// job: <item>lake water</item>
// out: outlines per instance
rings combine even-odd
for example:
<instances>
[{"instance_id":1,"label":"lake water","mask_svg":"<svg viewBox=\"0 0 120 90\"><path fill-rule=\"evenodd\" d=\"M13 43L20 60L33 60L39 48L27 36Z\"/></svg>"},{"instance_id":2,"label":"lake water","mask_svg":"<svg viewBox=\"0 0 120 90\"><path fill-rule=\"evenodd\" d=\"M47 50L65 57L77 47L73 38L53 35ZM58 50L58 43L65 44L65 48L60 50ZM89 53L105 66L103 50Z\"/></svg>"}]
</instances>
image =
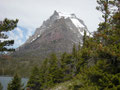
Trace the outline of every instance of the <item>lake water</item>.
<instances>
[{"instance_id":1,"label":"lake water","mask_svg":"<svg viewBox=\"0 0 120 90\"><path fill-rule=\"evenodd\" d=\"M10 77L0 76L0 81L3 87L3 90L7 90L8 83L12 80L13 77ZM24 88L26 86L28 79L26 78L22 78L22 84L24 84Z\"/></svg>"}]
</instances>

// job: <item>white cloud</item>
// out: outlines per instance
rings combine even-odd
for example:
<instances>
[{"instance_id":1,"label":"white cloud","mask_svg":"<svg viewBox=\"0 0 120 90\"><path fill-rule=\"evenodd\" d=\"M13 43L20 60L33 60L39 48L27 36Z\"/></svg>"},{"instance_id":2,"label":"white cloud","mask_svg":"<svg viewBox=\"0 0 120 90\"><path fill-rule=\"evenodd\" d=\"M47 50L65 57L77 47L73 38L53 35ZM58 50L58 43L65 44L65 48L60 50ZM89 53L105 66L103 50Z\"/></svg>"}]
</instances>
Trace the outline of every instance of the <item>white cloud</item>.
<instances>
[{"instance_id":1,"label":"white cloud","mask_svg":"<svg viewBox=\"0 0 120 90\"><path fill-rule=\"evenodd\" d=\"M18 34L20 37L18 38L23 38L23 32L20 28L16 28L16 30Z\"/></svg>"},{"instance_id":2,"label":"white cloud","mask_svg":"<svg viewBox=\"0 0 120 90\"><path fill-rule=\"evenodd\" d=\"M9 37L8 40L14 40L14 46L15 48L23 44L25 42L21 39L25 38L23 37L23 33L21 29L19 28L17 28L15 29L16 33L13 31L8 32Z\"/></svg>"},{"instance_id":3,"label":"white cloud","mask_svg":"<svg viewBox=\"0 0 120 90\"><path fill-rule=\"evenodd\" d=\"M35 30L34 28L28 28L27 31L26 35L25 36L27 40L30 36L32 36Z\"/></svg>"},{"instance_id":4,"label":"white cloud","mask_svg":"<svg viewBox=\"0 0 120 90\"><path fill-rule=\"evenodd\" d=\"M23 43L23 41L19 39L17 42L17 45L22 45Z\"/></svg>"},{"instance_id":5,"label":"white cloud","mask_svg":"<svg viewBox=\"0 0 120 90\"><path fill-rule=\"evenodd\" d=\"M18 27L14 30L12 31L10 31L6 33L9 37L8 39L0 39L1 42L2 40L2 42L6 40L14 40L14 44L13 47L16 48L24 43L26 40L27 39L31 36L32 36L33 32L33 30L34 29L30 28L26 30L27 33L24 32L25 29L24 28L22 29ZM10 47L12 47L11 45Z\"/></svg>"}]
</instances>

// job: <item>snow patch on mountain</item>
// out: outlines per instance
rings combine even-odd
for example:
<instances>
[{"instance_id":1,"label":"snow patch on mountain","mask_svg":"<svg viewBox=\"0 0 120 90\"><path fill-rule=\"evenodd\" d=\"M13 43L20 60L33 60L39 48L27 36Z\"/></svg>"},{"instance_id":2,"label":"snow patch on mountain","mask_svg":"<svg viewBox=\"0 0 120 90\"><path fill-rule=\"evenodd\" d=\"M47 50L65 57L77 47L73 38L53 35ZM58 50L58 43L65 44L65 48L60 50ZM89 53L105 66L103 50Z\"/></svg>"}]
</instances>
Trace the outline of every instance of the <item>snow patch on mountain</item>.
<instances>
[{"instance_id":1,"label":"snow patch on mountain","mask_svg":"<svg viewBox=\"0 0 120 90\"><path fill-rule=\"evenodd\" d=\"M59 18L65 18L65 19L69 17L71 18L75 18L76 17L75 14L68 14L60 12L58 12Z\"/></svg>"},{"instance_id":2,"label":"snow patch on mountain","mask_svg":"<svg viewBox=\"0 0 120 90\"><path fill-rule=\"evenodd\" d=\"M57 12L56 16L57 14L58 19L64 18L65 19L69 18L76 27L81 35L84 36L84 30L82 30L86 28L85 27L79 20L76 16L75 14L68 14L60 12L55 11L56 14ZM87 30L86 32L86 35L89 36L90 36L90 34ZM73 32L75 33L74 30ZM71 27L70 28L71 30Z\"/></svg>"},{"instance_id":3,"label":"snow patch on mountain","mask_svg":"<svg viewBox=\"0 0 120 90\"><path fill-rule=\"evenodd\" d=\"M31 43L41 36L43 33L51 27L52 27L52 26L56 20L62 19L63 18L65 20L69 19L69 20L73 23L69 25L70 30L72 30L74 34L75 33L78 32L74 30L76 29L73 29L72 25L74 25L78 31L79 32L78 37L84 36L84 29L86 31L86 35L90 36L90 34L87 29L82 20L78 19L75 14L68 14L60 12L54 11L54 13L50 18L43 22L42 26L36 30L34 35L30 37L27 41L27 43ZM67 22L65 23L69 23L71 22Z\"/></svg>"},{"instance_id":4,"label":"snow patch on mountain","mask_svg":"<svg viewBox=\"0 0 120 90\"><path fill-rule=\"evenodd\" d=\"M71 20L75 26L79 28L80 27L86 27L80 23L76 18L71 18Z\"/></svg>"}]
</instances>

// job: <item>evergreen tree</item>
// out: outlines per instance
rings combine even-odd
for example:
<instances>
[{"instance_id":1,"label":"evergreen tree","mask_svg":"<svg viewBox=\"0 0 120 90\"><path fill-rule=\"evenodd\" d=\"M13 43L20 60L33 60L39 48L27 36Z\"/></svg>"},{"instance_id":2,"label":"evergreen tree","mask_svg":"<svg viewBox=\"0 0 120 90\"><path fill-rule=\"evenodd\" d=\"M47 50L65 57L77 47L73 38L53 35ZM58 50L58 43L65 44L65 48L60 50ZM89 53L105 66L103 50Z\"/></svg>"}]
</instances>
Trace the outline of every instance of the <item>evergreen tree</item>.
<instances>
[{"instance_id":1,"label":"evergreen tree","mask_svg":"<svg viewBox=\"0 0 120 90\"><path fill-rule=\"evenodd\" d=\"M0 82L0 90L4 89L3 88Z\"/></svg>"},{"instance_id":2,"label":"evergreen tree","mask_svg":"<svg viewBox=\"0 0 120 90\"><path fill-rule=\"evenodd\" d=\"M55 83L60 83L62 81L63 75L61 70L58 65L58 60L55 54L52 54L50 57L49 62L49 66L48 73L49 71L48 75L48 79L47 77L48 81L48 85L51 85Z\"/></svg>"},{"instance_id":3,"label":"evergreen tree","mask_svg":"<svg viewBox=\"0 0 120 90\"><path fill-rule=\"evenodd\" d=\"M75 59L72 54L64 53L63 53L60 60L61 62L61 67L64 77L64 81L71 79L74 75L75 73L74 74L75 65L74 61Z\"/></svg>"},{"instance_id":4,"label":"evergreen tree","mask_svg":"<svg viewBox=\"0 0 120 90\"><path fill-rule=\"evenodd\" d=\"M22 90L21 79L16 73L12 80L8 85L8 88L6 89L11 90Z\"/></svg>"},{"instance_id":5,"label":"evergreen tree","mask_svg":"<svg viewBox=\"0 0 120 90\"><path fill-rule=\"evenodd\" d=\"M112 26L117 27L115 28L120 28L120 0L115 0L110 4L117 8L117 9L114 10L114 15L112 17L111 22Z\"/></svg>"},{"instance_id":6,"label":"evergreen tree","mask_svg":"<svg viewBox=\"0 0 120 90\"><path fill-rule=\"evenodd\" d=\"M104 22L99 24L100 27L99 27L98 31L103 31L101 30L107 29L107 26L110 13L109 8L109 0L97 0L97 3L100 5L95 8L100 11L101 11L103 15L102 16L104 20Z\"/></svg>"},{"instance_id":7,"label":"evergreen tree","mask_svg":"<svg viewBox=\"0 0 120 90\"><path fill-rule=\"evenodd\" d=\"M119 20L120 16L119 5L120 1L118 0L111 1L109 0L99 0L98 3L100 5L98 10L100 9L101 12L103 12L103 16L105 17L103 17L105 20L98 29L99 30L97 31L102 30L102 32L98 33L96 37L98 38L99 37L101 45L100 44L101 48L99 51L99 54L101 58L105 58L110 61L110 62L116 66L119 60L119 56L118 54L120 49L119 47L120 41L119 43L120 39L119 40L120 36L120 18ZM114 12L112 16L111 17L107 17L113 12L110 12L110 5L113 5L114 8L116 5L117 9ZM104 27L106 28L101 28L101 26ZM117 68L115 71L117 70L118 72Z\"/></svg>"},{"instance_id":8,"label":"evergreen tree","mask_svg":"<svg viewBox=\"0 0 120 90\"><path fill-rule=\"evenodd\" d=\"M46 77L47 77L49 72L48 73L49 65L48 61L49 61L47 57L42 64L40 68L40 77L41 89L47 88L46 87L47 80Z\"/></svg>"},{"instance_id":9,"label":"evergreen tree","mask_svg":"<svg viewBox=\"0 0 120 90\"><path fill-rule=\"evenodd\" d=\"M99 27L97 33L97 37L96 38L98 39L99 43L103 44L101 45L106 45L107 43L107 36L111 33L109 32L110 26L110 21L112 12L111 11L110 0L97 0L97 2L99 6L96 7L97 10L101 12L102 12L103 16L102 14L102 17L104 21L99 24Z\"/></svg>"},{"instance_id":10,"label":"evergreen tree","mask_svg":"<svg viewBox=\"0 0 120 90\"><path fill-rule=\"evenodd\" d=\"M40 75L38 67L34 67L31 73L31 75L27 84L27 88L29 88L31 90L40 90L41 88Z\"/></svg>"},{"instance_id":11,"label":"evergreen tree","mask_svg":"<svg viewBox=\"0 0 120 90\"><path fill-rule=\"evenodd\" d=\"M79 52L81 49L81 43L79 41L78 50Z\"/></svg>"},{"instance_id":12,"label":"evergreen tree","mask_svg":"<svg viewBox=\"0 0 120 90\"><path fill-rule=\"evenodd\" d=\"M77 57L77 53L76 46L74 43L73 47L72 52L73 57Z\"/></svg>"},{"instance_id":13,"label":"evergreen tree","mask_svg":"<svg viewBox=\"0 0 120 90\"><path fill-rule=\"evenodd\" d=\"M8 20L7 18L5 19L3 20L5 21L0 21L0 38L1 39L3 39L4 40L8 38L8 36L4 33L12 30L16 27L17 27L18 20L17 19L15 20ZM5 51L14 51L14 49L9 48L9 49L5 46L10 46L14 44L14 41L12 40L7 40L2 42L1 40L0 41L0 51L1 53Z\"/></svg>"},{"instance_id":14,"label":"evergreen tree","mask_svg":"<svg viewBox=\"0 0 120 90\"><path fill-rule=\"evenodd\" d=\"M82 49L77 57L82 58L89 61L84 67L78 67L81 68L80 73L76 78L77 84L73 85L75 86L73 87L82 90L82 89L84 90L88 89L92 90L94 89L90 89L91 87L95 89L96 90L119 90L120 88L120 66L119 68L120 62L120 24L120 9L119 11L120 5L120 0L115 0L111 2L111 0L98 0L99 7L96 8L99 10L103 13L104 22L100 23L99 26L98 31L93 35L95 35L94 37L87 40L87 44L89 44L89 46ZM112 13L110 10L111 5L116 6L117 8L113 14L110 13ZM93 61L94 61L97 60L94 65L88 68L88 65ZM111 17L109 16L112 15ZM88 57L90 58L85 58ZM87 86L88 88L86 88Z\"/></svg>"},{"instance_id":15,"label":"evergreen tree","mask_svg":"<svg viewBox=\"0 0 120 90\"><path fill-rule=\"evenodd\" d=\"M86 44L86 31L84 30L83 42L83 46L87 45Z\"/></svg>"}]
</instances>

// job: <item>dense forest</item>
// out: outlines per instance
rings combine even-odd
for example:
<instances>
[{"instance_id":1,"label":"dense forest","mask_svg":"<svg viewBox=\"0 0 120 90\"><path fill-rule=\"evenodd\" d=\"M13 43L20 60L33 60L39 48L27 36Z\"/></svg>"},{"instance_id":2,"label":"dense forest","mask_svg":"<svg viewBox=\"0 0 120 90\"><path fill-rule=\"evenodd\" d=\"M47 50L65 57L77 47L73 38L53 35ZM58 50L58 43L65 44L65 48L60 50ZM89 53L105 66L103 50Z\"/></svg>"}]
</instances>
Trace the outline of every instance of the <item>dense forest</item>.
<instances>
[{"instance_id":1,"label":"dense forest","mask_svg":"<svg viewBox=\"0 0 120 90\"><path fill-rule=\"evenodd\" d=\"M74 43L72 53L64 53L58 58L55 53L51 54L50 57L46 58L43 63L39 66L34 66L31 72L27 86L26 85L27 90L54 90L54 87L58 86L58 88L60 84L64 86L65 84L65 88L63 87L59 87L62 89L56 89L59 90L120 90L120 0L113 0L115 1L107 0L98 0L97 2L99 6L95 7L98 11L102 12L102 17L104 21L100 23L98 29L94 32L92 37L86 36L86 32L84 32L83 41L82 45L81 42L77 47ZM22 86L20 81L20 77L16 74L11 82L8 86L8 90L21 90ZM0 84L0 88L1 90L1 86Z\"/></svg>"}]
</instances>

